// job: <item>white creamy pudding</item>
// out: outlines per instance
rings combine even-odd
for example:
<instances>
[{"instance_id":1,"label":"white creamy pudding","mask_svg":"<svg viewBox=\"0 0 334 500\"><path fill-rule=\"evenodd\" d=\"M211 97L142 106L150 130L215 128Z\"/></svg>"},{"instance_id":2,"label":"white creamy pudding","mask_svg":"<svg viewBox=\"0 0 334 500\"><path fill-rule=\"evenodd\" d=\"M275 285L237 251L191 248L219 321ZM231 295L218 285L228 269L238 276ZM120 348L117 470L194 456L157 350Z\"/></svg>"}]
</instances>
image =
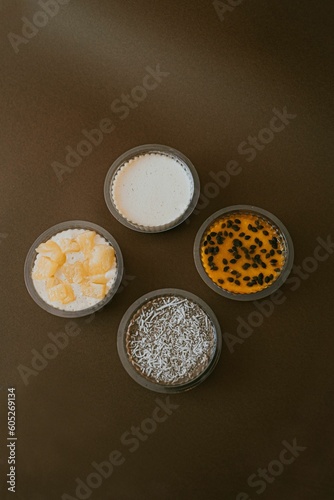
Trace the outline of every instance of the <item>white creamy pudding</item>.
<instances>
[{"instance_id":1,"label":"white creamy pudding","mask_svg":"<svg viewBox=\"0 0 334 500\"><path fill-rule=\"evenodd\" d=\"M167 225L179 219L188 208L194 194L194 182L190 171L186 165L169 155L157 153L146 153L135 157L121 166L116 173L111 186L111 197L117 210L128 222L145 227L157 227Z\"/></svg>"},{"instance_id":2,"label":"white creamy pudding","mask_svg":"<svg viewBox=\"0 0 334 500\"><path fill-rule=\"evenodd\" d=\"M115 281L117 274L117 263L114 249L106 239L94 231L81 229L69 229L56 234L44 243L40 244L36 250L37 254L32 271L32 281L37 292L46 303L56 308L67 311L79 311L95 305L105 297Z\"/></svg>"}]
</instances>

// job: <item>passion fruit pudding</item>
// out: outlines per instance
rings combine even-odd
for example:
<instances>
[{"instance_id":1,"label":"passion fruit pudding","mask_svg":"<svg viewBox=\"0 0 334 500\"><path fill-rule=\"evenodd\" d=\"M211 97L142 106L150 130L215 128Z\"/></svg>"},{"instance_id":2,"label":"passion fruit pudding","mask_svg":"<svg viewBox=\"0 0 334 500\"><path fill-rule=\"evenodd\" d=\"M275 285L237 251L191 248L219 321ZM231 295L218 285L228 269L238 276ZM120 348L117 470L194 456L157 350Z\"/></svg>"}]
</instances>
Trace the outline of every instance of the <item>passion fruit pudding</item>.
<instances>
[{"instance_id":1,"label":"passion fruit pudding","mask_svg":"<svg viewBox=\"0 0 334 500\"><path fill-rule=\"evenodd\" d=\"M221 210L214 214L201 227L196 237L194 249L196 267L205 282L218 293L227 297L242 300L251 300L264 297L277 289L286 279L291 269L293 261L293 247L291 239L286 229L278 219L270 213L256 207L239 206Z\"/></svg>"},{"instance_id":2,"label":"passion fruit pudding","mask_svg":"<svg viewBox=\"0 0 334 500\"><path fill-rule=\"evenodd\" d=\"M259 291L267 287L276 280L282 269L285 259L283 242L279 233L266 220L250 214L238 214L237 217L226 216L219 219L209 228L203 240L201 251L201 255L204 268L208 275L217 285L235 293L251 293Z\"/></svg>"}]
</instances>

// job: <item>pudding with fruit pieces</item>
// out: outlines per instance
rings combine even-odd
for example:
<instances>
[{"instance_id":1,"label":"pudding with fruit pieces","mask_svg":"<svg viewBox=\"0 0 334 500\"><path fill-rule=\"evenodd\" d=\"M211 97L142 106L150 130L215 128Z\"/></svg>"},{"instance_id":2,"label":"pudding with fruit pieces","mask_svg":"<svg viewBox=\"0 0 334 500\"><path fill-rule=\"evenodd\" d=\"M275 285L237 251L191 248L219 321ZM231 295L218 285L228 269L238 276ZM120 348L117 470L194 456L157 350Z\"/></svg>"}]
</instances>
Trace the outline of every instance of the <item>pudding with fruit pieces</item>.
<instances>
[{"instance_id":1,"label":"pudding with fruit pieces","mask_svg":"<svg viewBox=\"0 0 334 500\"><path fill-rule=\"evenodd\" d=\"M48 304L58 309L69 311L79 311L93 306L105 298L115 281L117 273L117 263L114 249L106 239L94 231L79 229L69 229L54 235L47 241L39 245L36 249L37 254L32 271L32 278L35 289L42 299Z\"/></svg>"}]
</instances>

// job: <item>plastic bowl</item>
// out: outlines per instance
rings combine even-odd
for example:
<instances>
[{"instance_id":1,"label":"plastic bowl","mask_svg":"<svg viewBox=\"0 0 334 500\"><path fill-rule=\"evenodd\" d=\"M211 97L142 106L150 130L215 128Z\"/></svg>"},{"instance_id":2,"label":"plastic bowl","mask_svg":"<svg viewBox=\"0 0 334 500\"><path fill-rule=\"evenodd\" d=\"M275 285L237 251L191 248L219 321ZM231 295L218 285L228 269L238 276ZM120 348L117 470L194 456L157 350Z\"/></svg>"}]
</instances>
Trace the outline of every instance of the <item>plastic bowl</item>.
<instances>
[{"instance_id":1,"label":"plastic bowl","mask_svg":"<svg viewBox=\"0 0 334 500\"><path fill-rule=\"evenodd\" d=\"M201 226L196 235L194 245L194 255L195 265L203 281L213 290L220 295L230 299L242 301L251 301L261 299L273 293L281 287L288 277L292 269L294 257L294 249L292 240L288 231L281 221L275 216L269 212L263 209L249 205L237 205L227 207L216 212L209 217ZM206 272L203 266L201 256L201 248L203 237L209 227L213 224L215 220L227 215L228 214L235 215L244 214L253 214L267 220L269 224L278 231L283 241L285 261L279 276L272 284L260 291L246 294L241 294L233 293L222 288L212 281Z\"/></svg>"},{"instance_id":2,"label":"plastic bowl","mask_svg":"<svg viewBox=\"0 0 334 500\"><path fill-rule=\"evenodd\" d=\"M221 330L217 318L209 306L201 299L195 295L187 291L170 288L156 290L142 296L131 305L124 315L119 326L117 340L117 347L119 356L123 366L132 379L142 386L153 391L163 393L179 393L193 388L204 381L211 373L217 364L220 354L222 345ZM215 338L215 347L209 363L203 371L192 379L180 384L166 385L147 378L135 369L129 358L129 354L126 345L126 334L132 318L139 309L148 302L153 299L167 296L174 296L188 299L196 304L203 310L210 320L214 330Z\"/></svg>"},{"instance_id":3,"label":"plastic bowl","mask_svg":"<svg viewBox=\"0 0 334 500\"><path fill-rule=\"evenodd\" d=\"M119 246L111 234L101 227L93 223L85 221L75 220L63 222L49 228L38 237L32 245L28 252L24 266L24 277L26 286L29 293L32 298L41 308L50 313L57 316L69 318L81 317L89 315L105 306L112 298L115 294L122 280L124 266L122 254ZM32 277L32 271L37 255L36 248L42 243L46 241L56 234L69 229L77 229L92 230L106 239L111 244L115 251L117 266L117 272L115 280L112 286L105 297L94 305L88 308L76 311L68 311L56 308L44 301L35 288Z\"/></svg>"},{"instance_id":4,"label":"plastic bowl","mask_svg":"<svg viewBox=\"0 0 334 500\"><path fill-rule=\"evenodd\" d=\"M177 226L186 220L194 210L198 201L200 190L200 181L196 170L191 161L180 152L173 148L167 146L155 144L149 144L136 147L126 152L116 159L109 169L105 179L104 190L105 201L110 212L117 220L125 226L133 230L146 233L156 233L166 231ZM184 169L192 180L193 184L193 192L192 197L187 207L183 213L170 223L157 226L144 226L130 221L123 216L118 210L114 202L111 191L114 180L119 170L125 163L134 158L149 153L155 153L160 154L174 158Z\"/></svg>"}]
</instances>

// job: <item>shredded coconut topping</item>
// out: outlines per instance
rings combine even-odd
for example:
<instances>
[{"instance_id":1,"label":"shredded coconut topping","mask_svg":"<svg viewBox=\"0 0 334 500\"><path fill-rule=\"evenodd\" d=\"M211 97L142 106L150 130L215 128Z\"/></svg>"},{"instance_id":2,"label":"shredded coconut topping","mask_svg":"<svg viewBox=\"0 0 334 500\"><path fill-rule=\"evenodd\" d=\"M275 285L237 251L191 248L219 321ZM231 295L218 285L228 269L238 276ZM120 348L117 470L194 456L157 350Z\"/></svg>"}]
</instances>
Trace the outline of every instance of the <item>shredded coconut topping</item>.
<instances>
[{"instance_id":1,"label":"shredded coconut topping","mask_svg":"<svg viewBox=\"0 0 334 500\"><path fill-rule=\"evenodd\" d=\"M174 385L188 382L199 376L209 365L213 357L216 346L216 335L215 328L207 314L198 304L186 298L170 295L172 296L163 296L150 300L135 313L129 324L126 335L126 347L129 358L135 369L142 375L156 383L167 385Z\"/></svg>"}]
</instances>

